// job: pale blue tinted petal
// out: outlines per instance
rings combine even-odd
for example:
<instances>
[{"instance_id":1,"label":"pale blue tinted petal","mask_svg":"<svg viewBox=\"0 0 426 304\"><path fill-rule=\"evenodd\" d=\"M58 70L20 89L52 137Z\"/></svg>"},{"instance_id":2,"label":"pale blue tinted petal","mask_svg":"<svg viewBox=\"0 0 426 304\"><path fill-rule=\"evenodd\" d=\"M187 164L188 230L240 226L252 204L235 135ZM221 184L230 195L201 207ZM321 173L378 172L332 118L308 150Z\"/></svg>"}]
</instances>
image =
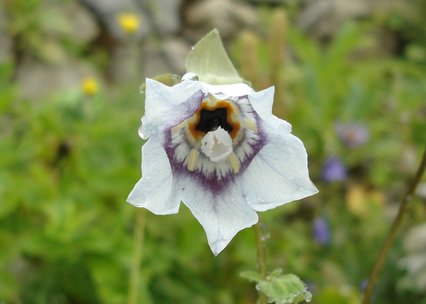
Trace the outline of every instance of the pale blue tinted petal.
<instances>
[{"instance_id":1,"label":"pale blue tinted petal","mask_svg":"<svg viewBox=\"0 0 426 304\"><path fill-rule=\"evenodd\" d=\"M250 95L248 97L250 104L266 125L268 130L274 133L291 133L291 125L287 122L278 118L272 114L272 108L274 100L274 86L264 90Z\"/></svg>"},{"instance_id":2,"label":"pale blue tinted petal","mask_svg":"<svg viewBox=\"0 0 426 304\"><path fill-rule=\"evenodd\" d=\"M255 93L249 96L249 101L253 108L262 119L269 119L272 114L272 108L274 100L274 91L275 91L274 87L270 87L266 89Z\"/></svg>"},{"instance_id":3,"label":"pale blue tinted petal","mask_svg":"<svg viewBox=\"0 0 426 304\"><path fill-rule=\"evenodd\" d=\"M249 205L257 211L265 211L294 200L300 199L317 193L318 191L309 178L308 171L307 154L302 142L296 137L290 134L278 135L271 134L268 138L268 143L259 151L241 177L242 190Z\"/></svg>"},{"instance_id":4,"label":"pale blue tinted petal","mask_svg":"<svg viewBox=\"0 0 426 304\"><path fill-rule=\"evenodd\" d=\"M190 210L203 227L207 236L209 245L214 255L219 254L228 244L235 235L241 230L251 226L259 220L256 212L246 204L241 194L241 190L234 184L230 184L228 188L220 193L212 193L211 189L206 189L201 186L194 180L192 176L188 175L179 179L181 193L183 202Z\"/></svg>"},{"instance_id":5,"label":"pale blue tinted petal","mask_svg":"<svg viewBox=\"0 0 426 304\"><path fill-rule=\"evenodd\" d=\"M178 212L180 201L173 194L173 176L169 160L163 147L157 137L152 137L142 146L142 177L135 186L129 195L127 201L137 207L142 207L147 209L156 214L174 214Z\"/></svg>"},{"instance_id":6,"label":"pale blue tinted petal","mask_svg":"<svg viewBox=\"0 0 426 304\"><path fill-rule=\"evenodd\" d=\"M213 84L220 84L241 83L242 81L227 54L224 48L218 32L217 30L213 30L201 39L194 47L187 56L186 63L187 72L196 74L201 81Z\"/></svg>"},{"instance_id":7,"label":"pale blue tinted petal","mask_svg":"<svg viewBox=\"0 0 426 304\"><path fill-rule=\"evenodd\" d=\"M235 97L246 96L254 93L254 91L251 87L246 84L242 83L231 84L225 85L213 85L205 83L201 83L206 92L208 92L215 96L216 98L221 99L226 99L231 97Z\"/></svg>"},{"instance_id":8,"label":"pale blue tinted petal","mask_svg":"<svg viewBox=\"0 0 426 304\"><path fill-rule=\"evenodd\" d=\"M184 81L172 87L167 86L159 82L152 79L147 79L146 82L145 107L145 114L142 120L142 126L139 133L142 138L146 139L152 136L159 131L159 128L169 126L180 121L198 106L196 104L202 97L203 93L201 83L194 81Z\"/></svg>"}]
</instances>

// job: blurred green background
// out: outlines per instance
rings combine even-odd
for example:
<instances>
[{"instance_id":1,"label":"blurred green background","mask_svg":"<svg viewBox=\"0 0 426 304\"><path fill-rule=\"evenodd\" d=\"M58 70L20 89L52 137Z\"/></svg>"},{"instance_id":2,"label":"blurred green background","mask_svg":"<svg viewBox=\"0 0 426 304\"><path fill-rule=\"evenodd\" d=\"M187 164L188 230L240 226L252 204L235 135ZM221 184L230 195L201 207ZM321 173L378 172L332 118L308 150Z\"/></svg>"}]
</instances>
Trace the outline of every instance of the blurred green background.
<instances>
[{"instance_id":1,"label":"blurred green background","mask_svg":"<svg viewBox=\"0 0 426 304\"><path fill-rule=\"evenodd\" d=\"M196 41L213 28L218 28L233 61L243 77L259 90L276 85L275 114L293 124L293 133L302 139L308 151L311 177L321 192L316 196L272 210L261 215L268 237L266 241L269 267L295 273L305 281L313 294L312 304L359 303L374 262L409 180L416 170L426 138L426 3L421 0L336 1L330 0L253 0L249 1L203 0L0 0L0 303L124 303L128 301L132 270L140 273L137 303L254 303L257 296L253 284L238 276L241 271L257 269L254 232L248 229L238 234L227 248L216 258L210 252L203 230L184 205L177 216L155 216L146 211L141 212L124 201L140 175L140 147L143 143L137 134L144 105L139 89L145 78L168 72L183 74L185 56ZM426 182L423 178L387 261L374 296L374 303L426 303L426 233L425 218ZM141 264L135 255L135 244L141 248Z\"/></svg>"}]
</instances>

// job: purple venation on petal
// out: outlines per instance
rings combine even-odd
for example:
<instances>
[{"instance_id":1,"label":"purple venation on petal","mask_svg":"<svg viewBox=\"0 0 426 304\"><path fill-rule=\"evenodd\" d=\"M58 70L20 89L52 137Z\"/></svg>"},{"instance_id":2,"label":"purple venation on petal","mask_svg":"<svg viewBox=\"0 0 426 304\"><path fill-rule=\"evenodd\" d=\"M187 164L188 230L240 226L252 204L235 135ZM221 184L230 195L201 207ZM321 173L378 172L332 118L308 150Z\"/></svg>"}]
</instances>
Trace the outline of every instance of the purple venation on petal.
<instances>
[{"instance_id":1,"label":"purple venation on petal","mask_svg":"<svg viewBox=\"0 0 426 304\"><path fill-rule=\"evenodd\" d=\"M215 195L221 194L228 186L232 184L236 176L241 175L250 164L253 159L264 146L267 142L267 135L264 130L260 117L256 113L254 116L256 122L258 138L248 143L251 148L251 153L246 154L244 158L241 160L239 173L234 174L231 170L224 175L219 177L216 172L209 175L205 175L199 170L189 171L185 164L177 160L176 153L177 146L172 141L172 137L171 128L191 116L197 109L192 109L185 114L185 116L180 116L180 121L174 121L174 124L164 130L164 140L163 145L169 160L173 174L177 176L184 175L191 177L196 182L206 190ZM243 96L239 98L247 98L247 96ZM237 145L234 149L238 149ZM199 103L197 105L199 108Z\"/></svg>"},{"instance_id":2,"label":"purple venation on petal","mask_svg":"<svg viewBox=\"0 0 426 304\"><path fill-rule=\"evenodd\" d=\"M322 169L322 179L327 182L342 181L346 179L347 177L347 173L346 168L339 158L335 157L329 157L325 162Z\"/></svg>"},{"instance_id":3,"label":"purple venation on petal","mask_svg":"<svg viewBox=\"0 0 426 304\"><path fill-rule=\"evenodd\" d=\"M196 170L192 172L188 171L186 167L175 159L175 151L176 147L171 144L170 132L166 132L166 137L165 150L170 162L172 168L173 174L179 175L182 174L190 176L195 181L199 183L204 188L212 193L217 195L226 189L227 186L231 184L234 179L235 175L230 171L226 175L219 178L215 173L209 176L205 176L202 172ZM241 164L241 168L238 175L243 173L248 166L256 155L262 148L266 142L266 136L260 131L261 136L260 140L249 145L252 147L253 151L249 156L248 154Z\"/></svg>"},{"instance_id":4,"label":"purple venation on petal","mask_svg":"<svg viewBox=\"0 0 426 304\"><path fill-rule=\"evenodd\" d=\"M327 220L323 217L316 217L313 223L313 237L315 241L321 245L326 245L330 244L331 240L329 224Z\"/></svg>"},{"instance_id":5,"label":"purple venation on petal","mask_svg":"<svg viewBox=\"0 0 426 304\"><path fill-rule=\"evenodd\" d=\"M367 128L363 125L359 123L336 123L335 128L337 134L342 143L346 146L350 148L354 148L364 144L368 140L369 136L369 132Z\"/></svg>"}]
</instances>

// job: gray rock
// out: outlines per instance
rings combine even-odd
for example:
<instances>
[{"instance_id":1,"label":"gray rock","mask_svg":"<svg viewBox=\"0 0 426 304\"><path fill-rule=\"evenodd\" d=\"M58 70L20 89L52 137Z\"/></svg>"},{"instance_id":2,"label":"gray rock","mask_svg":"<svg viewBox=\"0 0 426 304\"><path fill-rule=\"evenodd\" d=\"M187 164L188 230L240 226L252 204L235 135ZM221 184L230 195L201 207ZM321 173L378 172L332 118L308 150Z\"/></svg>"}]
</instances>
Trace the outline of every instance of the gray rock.
<instances>
[{"instance_id":1,"label":"gray rock","mask_svg":"<svg viewBox=\"0 0 426 304\"><path fill-rule=\"evenodd\" d=\"M404 239L404 248L408 254L409 253L413 254L416 253L425 252L426 250L426 223L424 223L410 229L407 233L405 238ZM426 255L425 258L426 260Z\"/></svg>"},{"instance_id":2,"label":"gray rock","mask_svg":"<svg viewBox=\"0 0 426 304\"><path fill-rule=\"evenodd\" d=\"M141 25L136 33L134 33L131 37L137 40L144 38L150 31L151 26L147 17L140 4L135 1L131 0L80 0L98 19L117 40L128 41L128 34L121 29L117 22L117 17L123 13L129 13L134 14L139 17Z\"/></svg>"},{"instance_id":3,"label":"gray rock","mask_svg":"<svg viewBox=\"0 0 426 304\"><path fill-rule=\"evenodd\" d=\"M186 72L185 61L188 54L191 48L191 46L180 39L175 38L173 39L166 39L164 43L163 52L164 52L164 56L167 62L171 69L169 72L176 74L182 75Z\"/></svg>"},{"instance_id":4,"label":"gray rock","mask_svg":"<svg viewBox=\"0 0 426 304\"><path fill-rule=\"evenodd\" d=\"M143 54L143 59L144 77L148 77L153 78L154 76L166 73L172 73L171 68L168 61L167 61L163 52L164 45L146 44L142 50Z\"/></svg>"},{"instance_id":5,"label":"gray rock","mask_svg":"<svg viewBox=\"0 0 426 304\"><path fill-rule=\"evenodd\" d=\"M142 73L142 69L141 56L142 51L138 45L122 45L124 46L119 46L114 49L113 57L111 57L108 69L110 78L114 81L119 82L128 82L132 81L136 78L141 77Z\"/></svg>"},{"instance_id":6,"label":"gray rock","mask_svg":"<svg viewBox=\"0 0 426 304\"><path fill-rule=\"evenodd\" d=\"M351 19L365 17L370 13L370 7L366 1L362 0L357 1L345 0L316 0L314 1L310 1L298 17L297 24L299 28L318 38L330 37L334 35L345 21Z\"/></svg>"},{"instance_id":7,"label":"gray rock","mask_svg":"<svg viewBox=\"0 0 426 304\"><path fill-rule=\"evenodd\" d=\"M12 40L7 30L7 21L4 10L3 4L4 3L0 2L0 63L2 63L9 62L12 58Z\"/></svg>"},{"instance_id":8,"label":"gray rock","mask_svg":"<svg viewBox=\"0 0 426 304\"><path fill-rule=\"evenodd\" d=\"M41 22L41 30L45 35L62 39L67 39L78 45L84 45L96 38L99 33L99 28L93 17L87 9L77 2L70 2L62 3L62 2L57 5L51 6L46 5Z\"/></svg>"},{"instance_id":9,"label":"gray rock","mask_svg":"<svg viewBox=\"0 0 426 304\"><path fill-rule=\"evenodd\" d=\"M189 7L185 17L186 22L190 29L196 32L194 35L198 38L214 28L218 29L224 39L230 38L239 32L241 28L253 26L257 23L257 15L254 9L248 5L241 2L226 0L203 0L205 1L200 1Z\"/></svg>"},{"instance_id":10,"label":"gray rock","mask_svg":"<svg viewBox=\"0 0 426 304\"><path fill-rule=\"evenodd\" d=\"M84 78L90 75L96 75L96 72L86 63L78 61L76 59L68 57L64 62L56 63L49 63L37 61L33 59L25 58L17 69L16 73L18 88L18 92L20 97L32 100L37 100L48 97L55 93L71 89L80 88Z\"/></svg>"},{"instance_id":11,"label":"gray rock","mask_svg":"<svg viewBox=\"0 0 426 304\"><path fill-rule=\"evenodd\" d=\"M422 182L424 183L420 183L416 189L416 195L420 196L421 198L426 199L426 182Z\"/></svg>"},{"instance_id":12,"label":"gray rock","mask_svg":"<svg viewBox=\"0 0 426 304\"><path fill-rule=\"evenodd\" d=\"M181 0L148 0L145 6L147 11L152 19L155 31L161 34L173 34L179 31L181 23L180 20L180 10Z\"/></svg>"},{"instance_id":13,"label":"gray rock","mask_svg":"<svg viewBox=\"0 0 426 304\"><path fill-rule=\"evenodd\" d=\"M404 239L403 245L405 253L404 257L400 259L398 265L406 271L406 272L399 282L399 287L406 289L416 288L420 290L426 291L426 255L424 254L426 249L426 224L423 223L408 230Z\"/></svg>"},{"instance_id":14,"label":"gray rock","mask_svg":"<svg viewBox=\"0 0 426 304\"><path fill-rule=\"evenodd\" d=\"M158 75L167 73L180 75L180 76L186 73L185 62L187 56L191 48L189 44L182 40L177 38L170 38L165 39L158 45L150 44L146 44L142 51L144 58L143 63L144 69L144 77L153 77Z\"/></svg>"},{"instance_id":15,"label":"gray rock","mask_svg":"<svg viewBox=\"0 0 426 304\"><path fill-rule=\"evenodd\" d=\"M297 26L304 31L317 38L328 38L333 36L347 20L374 16L376 14L385 15L390 15L394 12L408 12L410 9L409 2L402 0L378 0L374 1L366 0L359 0L355 1L347 0L306 0L306 4L297 19Z\"/></svg>"}]
</instances>

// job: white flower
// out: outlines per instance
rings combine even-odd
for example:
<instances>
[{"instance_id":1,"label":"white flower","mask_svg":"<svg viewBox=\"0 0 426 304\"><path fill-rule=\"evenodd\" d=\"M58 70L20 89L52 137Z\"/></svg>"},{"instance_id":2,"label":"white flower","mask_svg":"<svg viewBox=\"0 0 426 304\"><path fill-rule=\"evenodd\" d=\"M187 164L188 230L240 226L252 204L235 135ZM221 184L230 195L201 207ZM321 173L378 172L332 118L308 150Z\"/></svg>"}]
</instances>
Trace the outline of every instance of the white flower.
<instances>
[{"instance_id":1,"label":"white flower","mask_svg":"<svg viewBox=\"0 0 426 304\"><path fill-rule=\"evenodd\" d=\"M308 174L306 151L301 141L290 133L292 128L288 123L272 115L274 87L257 93L245 84L213 85L187 80L171 88L153 80L147 78L146 87L145 114L139 135L148 140L142 148L142 168L143 176L130 194L128 200L133 205L146 208L156 214L177 214L181 200L188 207L205 229L210 246L214 254L218 254L230 241L237 232L256 223L258 219L256 211L264 211L316 193L317 190L310 180Z\"/></svg>"},{"instance_id":2,"label":"white flower","mask_svg":"<svg viewBox=\"0 0 426 304\"><path fill-rule=\"evenodd\" d=\"M246 84L240 83L214 85L203 82L203 77L199 77L200 81L195 81L193 75L189 75L180 83L172 87L167 86L148 78L146 84L145 112L139 134L142 138L149 140L142 146L142 177L129 195L128 202L136 206L145 208L156 214L173 214L178 212L181 201L186 205L201 224L206 232L210 247L215 255L222 251L237 232L254 224L259 220L256 211L263 211L315 194L317 190L308 177L307 154L302 142L291 133L291 125L271 114L274 92L273 87L257 93Z\"/></svg>"}]
</instances>

